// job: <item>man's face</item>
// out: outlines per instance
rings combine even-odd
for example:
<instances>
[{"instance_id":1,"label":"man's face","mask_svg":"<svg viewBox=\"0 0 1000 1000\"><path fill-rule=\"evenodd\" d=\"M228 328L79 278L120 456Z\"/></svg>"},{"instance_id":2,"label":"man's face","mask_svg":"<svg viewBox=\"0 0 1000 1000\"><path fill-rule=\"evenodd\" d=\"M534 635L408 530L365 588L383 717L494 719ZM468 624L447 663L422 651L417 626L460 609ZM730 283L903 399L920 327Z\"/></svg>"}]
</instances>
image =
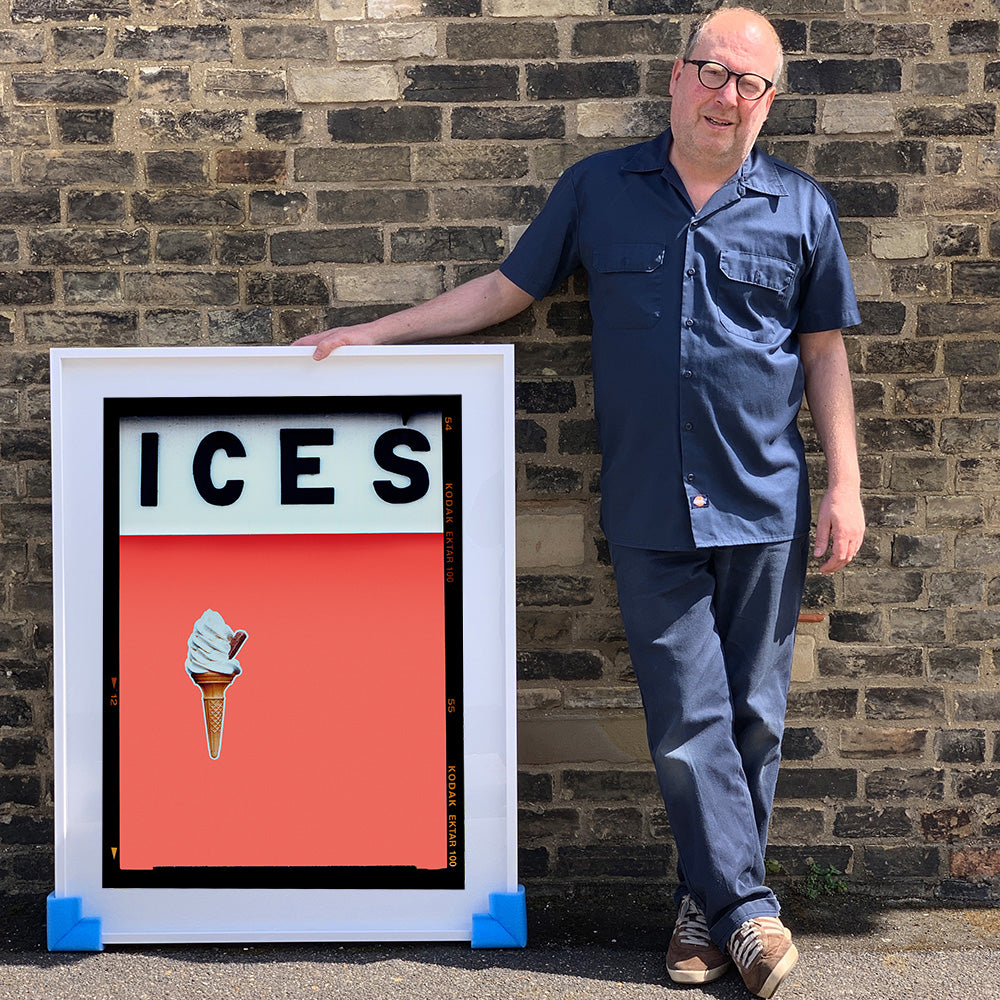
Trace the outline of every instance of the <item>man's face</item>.
<instances>
[{"instance_id":1,"label":"man's face","mask_svg":"<svg viewBox=\"0 0 1000 1000\"><path fill-rule=\"evenodd\" d=\"M738 95L734 76L718 91L707 88L700 84L697 65L677 60L672 71L670 93L672 97L671 124L674 151L690 169L731 176L747 156L763 125L775 95L773 86L757 101L748 101ZM736 73L754 73L773 81L778 56L773 36L759 19L741 11L725 11L711 20L691 55L692 59L716 61Z\"/></svg>"}]
</instances>

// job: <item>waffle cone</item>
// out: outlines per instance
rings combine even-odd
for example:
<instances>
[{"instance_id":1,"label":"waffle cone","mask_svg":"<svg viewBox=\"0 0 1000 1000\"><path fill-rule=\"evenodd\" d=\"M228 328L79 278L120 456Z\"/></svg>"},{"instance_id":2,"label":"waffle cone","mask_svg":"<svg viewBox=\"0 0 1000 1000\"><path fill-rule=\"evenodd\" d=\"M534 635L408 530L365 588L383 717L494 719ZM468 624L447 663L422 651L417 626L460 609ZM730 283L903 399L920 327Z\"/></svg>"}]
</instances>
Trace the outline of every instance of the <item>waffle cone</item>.
<instances>
[{"instance_id":1,"label":"waffle cone","mask_svg":"<svg viewBox=\"0 0 1000 1000\"><path fill-rule=\"evenodd\" d=\"M225 691L237 675L209 671L191 675L193 680L202 690L204 714L209 753L212 759L217 759L220 753L225 709Z\"/></svg>"}]
</instances>

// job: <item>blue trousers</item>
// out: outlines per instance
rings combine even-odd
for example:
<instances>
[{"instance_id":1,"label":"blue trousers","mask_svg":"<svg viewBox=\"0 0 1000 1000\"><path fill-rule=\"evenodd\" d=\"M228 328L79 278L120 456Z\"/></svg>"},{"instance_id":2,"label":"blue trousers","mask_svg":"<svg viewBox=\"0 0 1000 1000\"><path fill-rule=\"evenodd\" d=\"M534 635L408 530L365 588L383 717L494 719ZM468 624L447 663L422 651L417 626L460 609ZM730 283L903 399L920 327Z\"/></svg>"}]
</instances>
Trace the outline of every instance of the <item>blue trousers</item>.
<instances>
[{"instance_id":1,"label":"blue trousers","mask_svg":"<svg viewBox=\"0 0 1000 1000\"><path fill-rule=\"evenodd\" d=\"M808 557L808 536L790 541L676 552L639 549L617 545L611 547L621 611L644 706L649 745L678 854L678 899L689 892L706 915L712 939L723 949L738 926L751 917L777 914L780 906L771 890L763 885L766 841L778 772L794 640Z\"/></svg>"}]
</instances>

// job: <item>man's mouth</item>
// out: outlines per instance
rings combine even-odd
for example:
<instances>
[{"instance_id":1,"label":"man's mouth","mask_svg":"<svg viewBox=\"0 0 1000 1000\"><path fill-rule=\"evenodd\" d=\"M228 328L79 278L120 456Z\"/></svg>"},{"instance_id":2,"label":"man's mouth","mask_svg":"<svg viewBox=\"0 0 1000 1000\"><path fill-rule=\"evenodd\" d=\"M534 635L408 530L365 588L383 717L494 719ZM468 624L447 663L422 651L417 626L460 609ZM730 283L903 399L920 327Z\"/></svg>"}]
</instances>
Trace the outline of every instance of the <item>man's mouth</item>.
<instances>
[{"instance_id":1,"label":"man's mouth","mask_svg":"<svg viewBox=\"0 0 1000 1000\"><path fill-rule=\"evenodd\" d=\"M735 123L723 120L722 120L708 116L705 116L705 120L711 124L715 126L723 127L727 127L732 125Z\"/></svg>"}]
</instances>

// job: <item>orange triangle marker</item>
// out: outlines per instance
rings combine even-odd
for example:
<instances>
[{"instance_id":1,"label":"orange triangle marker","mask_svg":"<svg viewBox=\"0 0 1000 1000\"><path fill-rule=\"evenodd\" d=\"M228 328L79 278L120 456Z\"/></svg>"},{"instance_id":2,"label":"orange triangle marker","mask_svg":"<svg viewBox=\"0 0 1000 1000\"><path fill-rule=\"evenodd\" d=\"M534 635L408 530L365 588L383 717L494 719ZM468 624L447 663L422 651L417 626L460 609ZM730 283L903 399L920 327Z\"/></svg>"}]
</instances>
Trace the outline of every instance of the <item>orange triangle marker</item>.
<instances>
[{"instance_id":1,"label":"orange triangle marker","mask_svg":"<svg viewBox=\"0 0 1000 1000\"><path fill-rule=\"evenodd\" d=\"M112 846L111 851L113 858L116 858L118 849L117 847L113 847Z\"/></svg>"}]
</instances>

